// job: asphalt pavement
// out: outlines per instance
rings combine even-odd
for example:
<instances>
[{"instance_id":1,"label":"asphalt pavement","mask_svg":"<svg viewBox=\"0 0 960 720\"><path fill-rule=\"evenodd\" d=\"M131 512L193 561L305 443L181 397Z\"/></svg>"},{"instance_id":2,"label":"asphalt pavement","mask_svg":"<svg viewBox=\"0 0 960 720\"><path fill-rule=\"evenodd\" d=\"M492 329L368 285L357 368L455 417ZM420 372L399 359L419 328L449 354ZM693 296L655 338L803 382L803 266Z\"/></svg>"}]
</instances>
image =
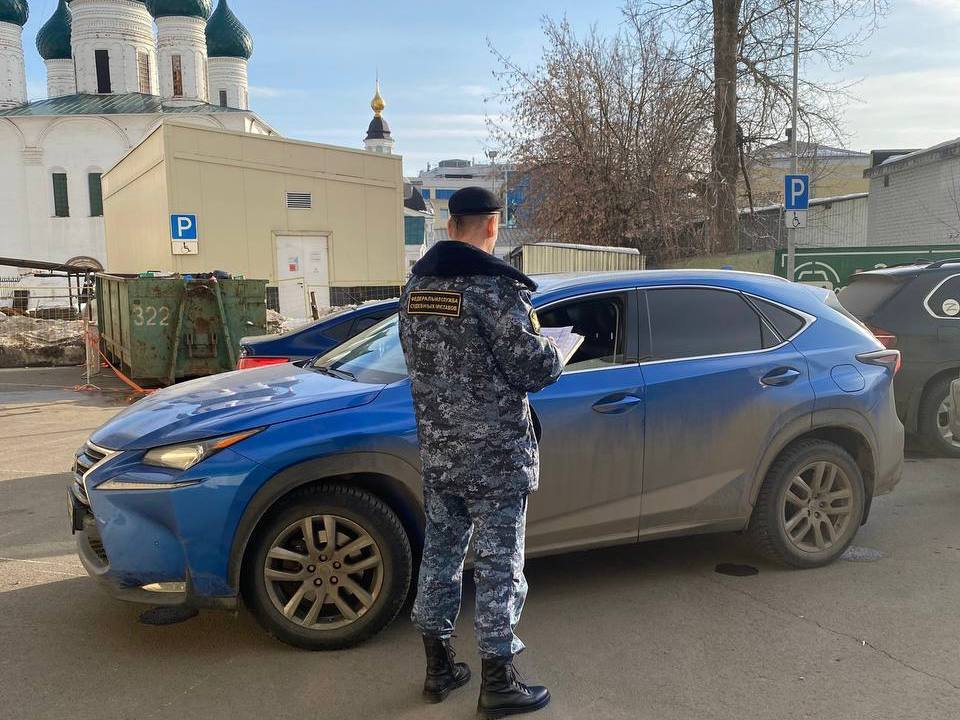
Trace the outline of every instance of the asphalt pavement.
<instances>
[{"instance_id":1,"label":"asphalt pavement","mask_svg":"<svg viewBox=\"0 0 960 720\"><path fill-rule=\"evenodd\" d=\"M535 718L654 720L846 718L947 720L960 715L960 462L912 455L896 493L876 500L870 522L857 534L858 560L844 560L817 571L789 571L758 559L738 535L701 536L529 561L530 595L519 633L530 647L518 663L527 676L550 685L555 701ZM0 717L11 720L44 718L152 719L333 718L348 720L474 718L478 678L437 707L420 703L421 642L403 614L386 631L361 647L336 653L311 653L291 648L267 637L244 610L236 614L209 612L169 628L140 623L141 608L117 602L102 594L77 561L66 518L64 495L72 452L92 430L130 401L121 387L105 394L74 392L79 370L0 371L0 648ZM457 655L479 670L472 639L472 594L466 594ZM735 577L714 571L721 562L757 567L757 575Z\"/></svg>"}]
</instances>

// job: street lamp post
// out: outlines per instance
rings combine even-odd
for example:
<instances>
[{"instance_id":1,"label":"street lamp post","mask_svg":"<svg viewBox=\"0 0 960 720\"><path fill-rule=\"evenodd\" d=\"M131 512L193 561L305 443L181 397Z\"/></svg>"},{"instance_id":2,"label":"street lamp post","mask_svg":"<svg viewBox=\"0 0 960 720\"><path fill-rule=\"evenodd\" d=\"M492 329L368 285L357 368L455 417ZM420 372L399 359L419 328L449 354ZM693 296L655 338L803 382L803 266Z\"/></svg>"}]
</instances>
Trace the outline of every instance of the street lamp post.
<instances>
[{"instance_id":1,"label":"street lamp post","mask_svg":"<svg viewBox=\"0 0 960 720\"><path fill-rule=\"evenodd\" d=\"M792 130L791 134L792 152L791 172L794 176L799 172L798 151L798 87L799 65L799 28L800 0L795 0L794 7L793 81L792 104ZM795 252L796 234L796 228L787 228L787 279L793 281L795 274L795 266L796 256Z\"/></svg>"}]
</instances>

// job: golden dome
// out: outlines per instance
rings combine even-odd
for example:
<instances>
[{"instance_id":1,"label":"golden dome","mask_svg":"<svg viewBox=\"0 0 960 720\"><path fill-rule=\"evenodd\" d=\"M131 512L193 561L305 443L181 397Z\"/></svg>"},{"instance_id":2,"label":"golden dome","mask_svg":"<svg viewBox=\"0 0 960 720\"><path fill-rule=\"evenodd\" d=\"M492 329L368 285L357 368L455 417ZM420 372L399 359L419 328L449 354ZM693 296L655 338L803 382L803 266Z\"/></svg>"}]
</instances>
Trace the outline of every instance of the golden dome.
<instances>
[{"instance_id":1,"label":"golden dome","mask_svg":"<svg viewBox=\"0 0 960 720\"><path fill-rule=\"evenodd\" d=\"M370 106L374 112L376 117L380 116L385 107L385 102L382 97L380 91L379 81L377 81L375 95L371 101Z\"/></svg>"}]
</instances>

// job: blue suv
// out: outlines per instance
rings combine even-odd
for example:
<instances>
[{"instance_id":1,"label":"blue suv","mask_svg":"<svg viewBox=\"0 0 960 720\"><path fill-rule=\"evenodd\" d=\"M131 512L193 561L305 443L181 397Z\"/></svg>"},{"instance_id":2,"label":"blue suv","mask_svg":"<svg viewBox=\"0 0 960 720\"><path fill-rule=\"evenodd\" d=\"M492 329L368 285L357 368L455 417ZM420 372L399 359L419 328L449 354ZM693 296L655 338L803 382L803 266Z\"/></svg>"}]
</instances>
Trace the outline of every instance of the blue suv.
<instances>
[{"instance_id":1,"label":"blue suv","mask_svg":"<svg viewBox=\"0 0 960 720\"><path fill-rule=\"evenodd\" d=\"M542 454L541 489L530 501L527 548L530 556L707 531L747 531L760 551L788 565L809 569L837 559L868 517L873 496L891 491L902 475L903 428L896 415L892 386L900 353L885 348L825 291L762 275L717 271L659 271L637 273L542 277L534 300L542 326L572 327L587 338L557 383L531 396ZM215 376L168 388L142 400L99 428L78 452L69 496L71 521L84 567L118 598L156 604L234 608L241 596L270 634L310 650L342 648L371 637L394 618L407 597L422 536L419 460L411 395L394 315L318 359Z\"/></svg>"}]
</instances>

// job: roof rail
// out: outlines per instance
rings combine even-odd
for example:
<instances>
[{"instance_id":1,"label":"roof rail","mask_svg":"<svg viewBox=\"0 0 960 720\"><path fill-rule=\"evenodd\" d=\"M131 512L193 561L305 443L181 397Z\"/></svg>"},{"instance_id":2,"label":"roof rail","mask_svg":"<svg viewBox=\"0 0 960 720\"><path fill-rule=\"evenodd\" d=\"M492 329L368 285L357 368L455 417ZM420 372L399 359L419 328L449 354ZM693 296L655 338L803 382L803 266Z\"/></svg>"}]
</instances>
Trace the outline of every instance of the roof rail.
<instances>
[{"instance_id":1,"label":"roof rail","mask_svg":"<svg viewBox=\"0 0 960 720\"><path fill-rule=\"evenodd\" d=\"M927 269L937 269L942 267L946 264L960 263L960 258L946 258L930 263L927 267Z\"/></svg>"}]
</instances>

